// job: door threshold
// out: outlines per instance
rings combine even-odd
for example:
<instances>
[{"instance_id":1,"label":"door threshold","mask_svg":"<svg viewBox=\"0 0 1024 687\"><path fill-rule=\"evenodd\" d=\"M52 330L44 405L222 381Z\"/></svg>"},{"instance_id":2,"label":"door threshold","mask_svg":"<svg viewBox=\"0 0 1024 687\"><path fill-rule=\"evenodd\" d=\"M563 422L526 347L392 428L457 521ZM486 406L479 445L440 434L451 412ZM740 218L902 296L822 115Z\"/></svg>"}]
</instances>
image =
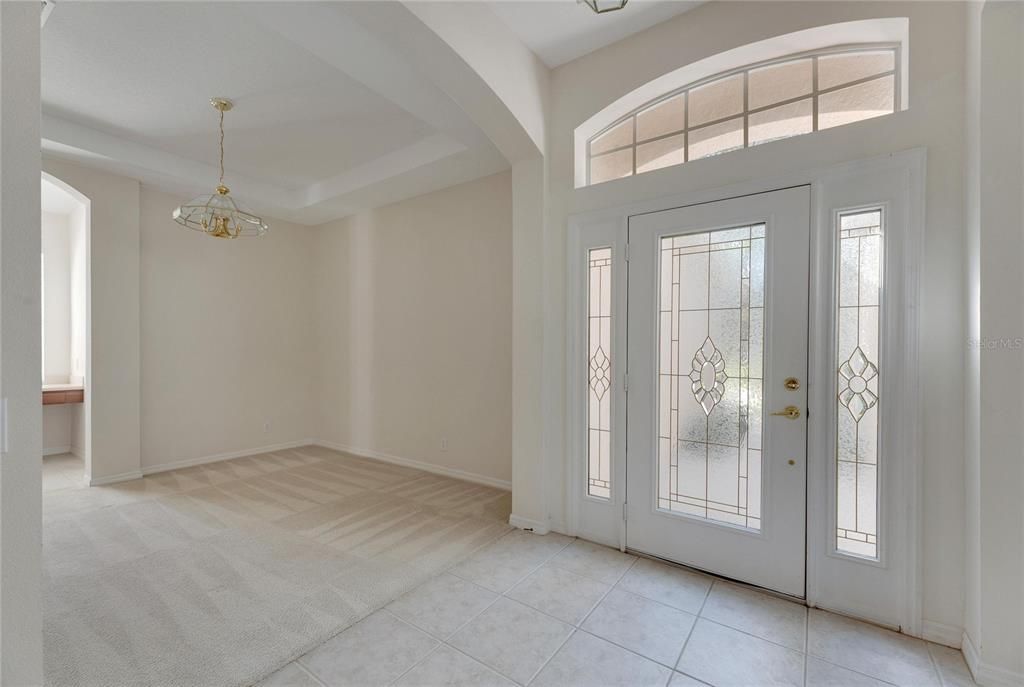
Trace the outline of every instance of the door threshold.
<instances>
[{"instance_id":1,"label":"door threshold","mask_svg":"<svg viewBox=\"0 0 1024 687\"><path fill-rule=\"evenodd\" d=\"M638 557L670 565L675 567L694 572L727 582L746 589L762 593L809 607L806 598L787 594L768 588L755 585L717 573L667 559L626 547L624 552Z\"/></svg>"}]
</instances>

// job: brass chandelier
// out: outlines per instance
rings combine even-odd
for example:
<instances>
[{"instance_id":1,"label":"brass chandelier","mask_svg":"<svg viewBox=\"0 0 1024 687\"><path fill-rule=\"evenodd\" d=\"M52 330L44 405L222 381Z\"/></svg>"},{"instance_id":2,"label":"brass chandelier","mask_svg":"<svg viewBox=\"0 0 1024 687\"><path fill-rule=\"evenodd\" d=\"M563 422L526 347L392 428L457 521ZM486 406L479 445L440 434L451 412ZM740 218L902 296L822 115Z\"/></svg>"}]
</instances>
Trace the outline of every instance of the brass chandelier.
<instances>
[{"instance_id":1,"label":"brass chandelier","mask_svg":"<svg viewBox=\"0 0 1024 687\"><path fill-rule=\"evenodd\" d=\"M230 191L224 184L224 113L232 109L234 103L224 98L212 98L210 104L219 112L220 154L220 173L219 182L213 194L197 198L179 206L172 212L172 218L179 224L187 228L218 238L258 237L264 235L269 227L263 219L241 208L230 195Z\"/></svg>"},{"instance_id":2,"label":"brass chandelier","mask_svg":"<svg viewBox=\"0 0 1024 687\"><path fill-rule=\"evenodd\" d=\"M578 5L580 3L587 5L594 13L599 14L621 10L626 6L628 0L577 0Z\"/></svg>"}]
</instances>

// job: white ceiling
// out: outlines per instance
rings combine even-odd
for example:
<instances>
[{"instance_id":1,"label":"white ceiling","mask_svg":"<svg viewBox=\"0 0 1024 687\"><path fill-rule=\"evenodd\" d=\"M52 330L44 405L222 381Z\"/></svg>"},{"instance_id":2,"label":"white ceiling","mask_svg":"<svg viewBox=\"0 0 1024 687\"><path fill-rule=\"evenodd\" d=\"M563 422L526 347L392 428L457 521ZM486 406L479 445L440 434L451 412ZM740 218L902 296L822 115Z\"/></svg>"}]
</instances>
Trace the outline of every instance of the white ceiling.
<instances>
[{"instance_id":1,"label":"white ceiling","mask_svg":"<svg viewBox=\"0 0 1024 687\"><path fill-rule=\"evenodd\" d=\"M42 38L43 148L48 152L137 177L145 183L189 195L210 191L217 181L217 114L208 103L213 95L232 99L236 107L225 116L226 183L244 203L284 219L313 224L351 213L372 203L388 202L501 170L509 165L489 140L449 96L418 71L416 63L390 43L395 37L374 34L357 21L354 3L299 3L171 2L65 2L56 7L44 27Z\"/></svg>"},{"instance_id":2,"label":"white ceiling","mask_svg":"<svg viewBox=\"0 0 1024 687\"><path fill-rule=\"evenodd\" d=\"M624 9L597 15L576 0L488 0L493 12L551 69L643 30L702 4L702 0L630 0Z\"/></svg>"},{"instance_id":3,"label":"white ceiling","mask_svg":"<svg viewBox=\"0 0 1024 687\"><path fill-rule=\"evenodd\" d=\"M236 107L226 115L226 182L234 196L257 212L301 223L315 224L499 171L510 165L494 143L493 121L480 120L479 96L456 96L451 74L437 74L438 65L457 71L465 66L458 58L439 62L433 41L442 41L403 5L395 2L169 2L63 2L56 4L42 31L42 144L45 152L136 178L146 184L189 197L210 192L217 180L217 113L208 105L211 96L228 97ZM684 11L697 3L632 0L624 10L598 17L573 0L494 2L489 5L508 29L550 65L562 63Z\"/></svg>"},{"instance_id":4,"label":"white ceiling","mask_svg":"<svg viewBox=\"0 0 1024 687\"><path fill-rule=\"evenodd\" d=\"M421 121L261 23L245 4L177 3L63 3L52 15L44 31L42 99L47 112L121 138L210 165L217 165L217 113L209 104L210 96L225 96L236 103L225 119L228 166L249 175L293 190L351 169L436 133ZM237 36L243 40L217 40L220 35Z\"/></svg>"}]
</instances>

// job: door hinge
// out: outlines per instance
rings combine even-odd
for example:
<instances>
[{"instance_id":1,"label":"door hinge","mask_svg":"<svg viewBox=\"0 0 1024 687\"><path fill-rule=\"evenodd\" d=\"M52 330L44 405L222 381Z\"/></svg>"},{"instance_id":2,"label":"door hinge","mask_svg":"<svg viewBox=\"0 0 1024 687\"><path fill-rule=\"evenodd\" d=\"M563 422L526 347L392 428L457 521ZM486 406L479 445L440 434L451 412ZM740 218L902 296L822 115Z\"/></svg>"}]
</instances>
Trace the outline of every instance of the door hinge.
<instances>
[{"instance_id":1,"label":"door hinge","mask_svg":"<svg viewBox=\"0 0 1024 687\"><path fill-rule=\"evenodd\" d=\"M623 504L622 515L623 522L628 521L628 503L624 502Z\"/></svg>"},{"instance_id":2,"label":"door hinge","mask_svg":"<svg viewBox=\"0 0 1024 687\"><path fill-rule=\"evenodd\" d=\"M630 244L627 242L625 245L625 249L624 253L625 257L625 261L628 263L630 259Z\"/></svg>"},{"instance_id":3,"label":"door hinge","mask_svg":"<svg viewBox=\"0 0 1024 687\"><path fill-rule=\"evenodd\" d=\"M628 373L624 373L623 378L623 388L624 392L628 392Z\"/></svg>"}]
</instances>

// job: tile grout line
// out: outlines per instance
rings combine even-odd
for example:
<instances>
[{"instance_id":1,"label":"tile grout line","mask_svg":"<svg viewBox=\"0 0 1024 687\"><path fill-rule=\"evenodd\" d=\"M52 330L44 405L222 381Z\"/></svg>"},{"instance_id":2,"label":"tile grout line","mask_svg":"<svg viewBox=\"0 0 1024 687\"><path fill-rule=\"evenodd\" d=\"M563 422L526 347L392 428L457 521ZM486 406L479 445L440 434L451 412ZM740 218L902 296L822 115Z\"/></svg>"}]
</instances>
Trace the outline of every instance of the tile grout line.
<instances>
[{"instance_id":1,"label":"tile grout line","mask_svg":"<svg viewBox=\"0 0 1024 687\"><path fill-rule=\"evenodd\" d=\"M442 646L446 646L444 643L439 641L436 646L435 646L421 658L408 667L408 668L395 678L386 684L389 686L396 684L404 677L437 652Z\"/></svg>"},{"instance_id":2,"label":"tile grout line","mask_svg":"<svg viewBox=\"0 0 1024 687\"><path fill-rule=\"evenodd\" d=\"M699 617L695 614L627 590L618 588L618 585L626 575L640 559L636 558L620 575L614 584L610 585L609 588L587 613L578 625L574 626L574 634L578 632L589 636L617 647L643 660L668 669L670 673L670 681L673 673L677 672L673 666L661 662L608 638L596 634L582 627L585 622L600 605L611 592L617 590L624 593L633 595L650 602L674 611L694 617L694 625ZM551 618L564 623L564 621L551 615L540 609L533 609ZM710 592L710 585L708 590L705 594L705 601ZM720 625L714 621L707 620L713 624ZM596 581L595 578L586 577L587 579ZM692 626L691 631L687 636L687 642L692 631ZM531 608L528 604L524 604ZM558 568L564 570L564 568Z\"/></svg>"},{"instance_id":3,"label":"tile grout line","mask_svg":"<svg viewBox=\"0 0 1024 687\"><path fill-rule=\"evenodd\" d=\"M321 679L302 663L298 657L291 662L298 667L300 671L313 679L315 683L323 687L327 687L326 683L321 680ZM283 668L278 670L283 670ZM285 667L287 667L287 663Z\"/></svg>"},{"instance_id":4,"label":"tile grout line","mask_svg":"<svg viewBox=\"0 0 1024 687\"><path fill-rule=\"evenodd\" d=\"M611 550L622 555L631 556L634 558L623 572L618 576L614 582L610 583L582 572L578 572L564 567L554 562L554 557L548 561L555 567L565 572L569 572L592 581L597 582L615 587L622 579L633 567L640 558L631 554L623 554L615 549L598 544L597 546ZM582 540L577 537L572 542L583 541L593 544L586 540ZM559 553L569 547L565 546Z\"/></svg>"},{"instance_id":5,"label":"tile grout line","mask_svg":"<svg viewBox=\"0 0 1024 687\"><path fill-rule=\"evenodd\" d=\"M717 579L713 579L713 583L703 604L698 612L697 617L700 619L713 624L748 636L758 640L766 642L778 647L800 654L805 653L800 649L795 649L791 646L784 645L772 639L767 638L750 631L702 615L707 601L716 584L720 583L724 586L729 586L730 583ZM777 598L770 595L765 595L771 598ZM806 624L806 613L804 623ZM806 638L804 643L806 649ZM802 609L807 607L799 606Z\"/></svg>"},{"instance_id":6,"label":"tile grout line","mask_svg":"<svg viewBox=\"0 0 1024 687\"><path fill-rule=\"evenodd\" d=\"M455 635L494 605L503 596L467 580L463 580L496 596L482 609L460 625L449 635L447 639L400 617L385 606L377 611L387 613L403 623L417 630L438 641L438 645L424 657L417 661L406 671L396 679L396 681L421 663L442 646L447 647L486 667L506 679L511 679L494 666L481 659L471 655L449 642Z\"/></svg>"},{"instance_id":7,"label":"tile grout line","mask_svg":"<svg viewBox=\"0 0 1024 687\"><path fill-rule=\"evenodd\" d=\"M552 562L557 556L579 539L574 537L563 546L553 553L542 562L519 579L505 591L499 593L492 590L487 590L498 595L487 608L493 606L499 599L503 598L527 608L555 621L568 626L572 628L564 640L560 643L558 647L543 663L533 675L524 683L520 683L483 660L472 656L455 646L444 640L445 645L449 646L470 658L490 668L499 674L517 684L530 684L543 670L565 645L577 631L584 631L579 627L596 609L604 599L615 587L622 578L635 564L637 559L635 557L630 563L608 588L601 597L577 624L567 623L563 620L555 617L544 611L506 595L524 581L534 574L547 564L551 564L558 569L565 571L565 569ZM474 619L488 609L484 609L462 625L450 636L453 637ZM473 584L477 584L471 580L464 580ZM582 575L588 579L594 579ZM619 647L628 650L625 647Z\"/></svg>"},{"instance_id":8,"label":"tile grout line","mask_svg":"<svg viewBox=\"0 0 1024 687\"><path fill-rule=\"evenodd\" d=\"M929 657L932 668L937 677L941 687L945 687L945 679L938 665L934 655L928 643L926 641L926 651Z\"/></svg>"},{"instance_id":9,"label":"tile grout line","mask_svg":"<svg viewBox=\"0 0 1024 687\"><path fill-rule=\"evenodd\" d=\"M802 684L807 687L807 680L809 657L809 627L810 609L805 606L804 609L804 630L803 653L803 675Z\"/></svg>"},{"instance_id":10,"label":"tile grout line","mask_svg":"<svg viewBox=\"0 0 1024 687\"><path fill-rule=\"evenodd\" d=\"M746 630L732 626L717 620L702 616L698 616L699 619L704 621L767 643L794 653L803 654L801 650L788 646Z\"/></svg>"},{"instance_id":11,"label":"tile grout line","mask_svg":"<svg viewBox=\"0 0 1024 687\"><path fill-rule=\"evenodd\" d=\"M543 671L553 659L554 659L573 636L574 636L581 631L574 627L565 638L552 653L531 676L530 678L523 683L524 687L530 685Z\"/></svg>"},{"instance_id":12,"label":"tile grout line","mask_svg":"<svg viewBox=\"0 0 1024 687\"><path fill-rule=\"evenodd\" d=\"M507 596L507 594L546 565L550 563L556 568L563 569L553 563L554 559L579 539L574 537L570 541L542 563L500 595L501 597L522 605L557 621L564 624L568 625L572 628L565 638L551 654L531 676L522 684L525 686L533 682L562 649L575 634L578 630L579 626L564 621L553 616L539 609ZM590 615L600 602L600 599L586 615L584 619ZM606 591L601 600L609 593Z\"/></svg>"},{"instance_id":13,"label":"tile grout line","mask_svg":"<svg viewBox=\"0 0 1024 687\"><path fill-rule=\"evenodd\" d=\"M436 641L437 645L392 681L387 684L391 685L395 683L437 651L440 647L445 646L466 656L472 660L485 666L502 676L508 678L501 671L482 660L472 656L451 644L443 637L414 623L399 616L393 611L388 608L390 603L365 616L360 622L378 613L384 613L414 630L423 634ZM497 602L501 595L497 595L486 606L456 628L448 637L451 638ZM359 622L357 622L336 635L339 636ZM467 580L462 580L480 588L485 589ZM417 588L410 590L407 594L415 592ZM493 594L494 592L484 589Z\"/></svg>"},{"instance_id":14,"label":"tile grout line","mask_svg":"<svg viewBox=\"0 0 1024 687\"><path fill-rule=\"evenodd\" d=\"M460 648L445 641L443 645L468 658L473 661L482 665L504 679L516 685L521 684L500 670L483 659L473 656Z\"/></svg>"},{"instance_id":15,"label":"tile grout line","mask_svg":"<svg viewBox=\"0 0 1024 687\"><path fill-rule=\"evenodd\" d=\"M807 654L807 658L815 660L844 670L886 685L891 685L894 687L898 687L896 684L888 680L871 675L862 671L851 668L813 654Z\"/></svg>"},{"instance_id":16,"label":"tile grout line","mask_svg":"<svg viewBox=\"0 0 1024 687\"><path fill-rule=\"evenodd\" d=\"M702 614L708 600L715 586L716 582L713 579L705 594L700 607L695 615L695 619L690 631L687 635L672 667L673 673L678 672L685 674L677 670L684 652L697 627L697 622L702 618ZM666 686L671 683L672 677L671 675Z\"/></svg>"},{"instance_id":17,"label":"tile grout line","mask_svg":"<svg viewBox=\"0 0 1024 687\"><path fill-rule=\"evenodd\" d=\"M634 558L630 563L609 587L601 597L584 616L579 622L576 627L582 630L583 625L611 593L628 573L636 564L639 559Z\"/></svg>"},{"instance_id":18,"label":"tile grout line","mask_svg":"<svg viewBox=\"0 0 1024 687\"><path fill-rule=\"evenodd\" d=\"M468 579L462 577L450 570L459 564L470 558L478 552L517 531L513 528L491 542L481 546L470 555L406 593L405 596L414 592L421 587L447 573L479 589L495 595L493 599L483 608L461 624L445 638L438 635L398 616L385 606L378 610L385 611L402 622L418 630L439 641L438 646L417 662L396 679L396 681L424 661L441 646L445 646L488 668L500 676L516 684L521 684L484 660L471 655L448 641L453 638L462 630L503 598L553 618L554 617L505 595L511 590L549 562L562 551L574 542L576 538L571 538L563 546L546 558L537 566L528 572L504 592L496 592ZM574 634L574 628L565 641ZM556 651L560 650L565 642L563 642ZM537 675L532 675L530 680L534 679ZM556 619L565 624L562 620Z\"/></svg>"},{"instance_id":19,"label":"tile grout line","mask_svg":"<svg viewBox=\"0 0 1024 687\"><path fill-rule=\"evenodd\" d=\"M529 569L524 575L516 580L507 590L500 592L493 589L487 588L482 585L460 575L453 570L458 565L469 560L485 548L516 532L521 530L512 529L501 536L476 550L471 554L462 560L454 564L445 571L468 582L470 582L502 596L536 572L542 567L550 562L559 554L576 541L576 538L571 538L571 540L549 556L545 558L534 567ZM546 535L534 535L537 536L548 536Z\"/></svg>"},{"instance_id":20,"label":"tile grout line","mask_svg":"<svg viewBox=\"0 0 1024 687\"><path fill-rule=\"evenodd\" d=\"M554 652L543 663L525 684L528 685L533 682L569 641L578 632L587 632L581 628L583 624L590 617L621 580L632 568L636 563L637 559L635 557L630 563L608 588L601 597L582 618L578 624L572 625L573 628L567 636ZM545 613L537 608L538 612ZM569 547L563 547L563 551ZM558 567L563 570L565 570L556 565L553 567Z\"/></svg>"},{"instance_id":21,"label":"tile grout line","mask_svg":"<svg viewBox=\"0 0 1024 687\"><path fill-rule=\"evenodd\" d=\"M577 631L624 650L644 660L665 668L672 672L679 672L667 664L640 653L638 651L622 645L610 639L601 636L580 627Z\"/></svg>"}]
</instances>

